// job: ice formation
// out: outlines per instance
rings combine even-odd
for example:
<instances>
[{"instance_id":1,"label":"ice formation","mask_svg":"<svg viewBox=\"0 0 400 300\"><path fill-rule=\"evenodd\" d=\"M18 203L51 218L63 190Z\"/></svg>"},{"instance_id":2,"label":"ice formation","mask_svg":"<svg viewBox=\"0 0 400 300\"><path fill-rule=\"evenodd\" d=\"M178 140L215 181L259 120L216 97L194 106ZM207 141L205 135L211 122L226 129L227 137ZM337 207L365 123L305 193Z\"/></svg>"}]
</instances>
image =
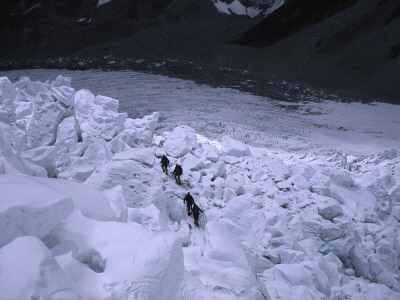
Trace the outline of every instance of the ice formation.
<instances>
[{"instance_id":1,"label":"ice formation","mask_svg":"<svg viewBox=\"0 0 400 300\"><path fill-rule=\"evenodd\" d=\"M184 125L177 127L168 135L157 137L153 134L159 119L158 112L134 121L118 111L118 101L108 97L94 95L88 90L74 91L70 78L60 76L52 82L33 82L25 76L13 84L7 77L0 78L0 277L0 299L306 299L400 299L399 246L400 194L399 150L362 156L351 156L335 151L320 153L280 152L248 146L225 135L219 144L198 136L192 128ZM200 220L200 228L195 227L182 200L189 190L205 213ZM171 175L163 174L159 165L160 157L166 153L170 158L170 170L177 163L183 164L182 186L176 185Z\"/></svg>"}]
</instances>

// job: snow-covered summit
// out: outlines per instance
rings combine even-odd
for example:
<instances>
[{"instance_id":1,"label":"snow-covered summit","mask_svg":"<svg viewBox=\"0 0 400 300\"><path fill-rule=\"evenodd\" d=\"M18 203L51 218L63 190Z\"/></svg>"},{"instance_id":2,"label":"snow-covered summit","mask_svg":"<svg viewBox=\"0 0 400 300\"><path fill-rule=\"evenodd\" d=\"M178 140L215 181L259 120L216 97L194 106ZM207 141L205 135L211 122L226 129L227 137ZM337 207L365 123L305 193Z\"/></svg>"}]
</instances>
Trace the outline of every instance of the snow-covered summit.
<instances>
[{"instance_id":1,"label":"snow-covered summit","mask_svg":"<svg viewBox=\"0 0 400 300\"><path fill-rule=\"evenodd\" d=\"M251 147L226 135L219 141L211 141L197 134L191 127L183 125L161 136L156 136L153 131L158 127L159 113L154 113L141 119L131 119L118 111L119 102L115 99L94 94L88 90L73 90L70 78L59 76L55 81L35 82L25 77L14 83L4 77L0 79L0 220L2 231L0 242L0 288L3 299L55 298L60 299L254 299L396 299L400 297L399 266L400 174L399 170L400 154L398 149L364 156L352 156L342 152L301 153ZM189 190L205 214L200 217L200 229L194 226L192 216L187 216L183 198ZM182 185L176 185L172 176L162 173L159 162L163 153L169 156L171 170L177 162L183 165Z\"/></svg>"},{"instance_id":2,"label":"snow-covered summit","mask_svg":"<svg viewBox=\"0 0 400 300\"><path fill-rule=\"evenodd\" d=\"M252 18L257 16L261 14L267 15L271 13L278 8L284 4L285 0L225 0L212 0L215 6L220 13L227 14L241 15L248 16Z\"/></svg>"}]
</instances>

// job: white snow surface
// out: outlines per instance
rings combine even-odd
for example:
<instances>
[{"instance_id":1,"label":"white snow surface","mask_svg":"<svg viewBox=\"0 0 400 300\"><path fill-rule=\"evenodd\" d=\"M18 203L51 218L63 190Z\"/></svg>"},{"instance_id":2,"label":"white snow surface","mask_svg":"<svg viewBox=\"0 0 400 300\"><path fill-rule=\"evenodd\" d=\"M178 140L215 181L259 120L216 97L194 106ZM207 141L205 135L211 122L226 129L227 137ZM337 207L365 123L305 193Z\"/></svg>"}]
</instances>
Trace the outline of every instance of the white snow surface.
<instances>
[{"instance_id":1,"label":"white snow surface","mask_svg":"<svg viewBox=\"0 0 400 300\"><path fill-rule=\"evenodd\" d=\"M4 113L0 123L0 299L350 299L400 299L400 245L399 241L400 199L400 134L398 118L400 107L387 104L335 103L331 102L299 103L296 111L285 109L285 104L227 89L215 89L165 77L132 73L65 72L87 86L76 86L69 77L58 76L54 81L35 82L25 77L14 83L6 77L0 77L0 105ZM164 152L170 157L170 170L177 162L183 165L182 185L177 185L172 176L162 173L159 161ZM182 200L189 190L204 213L200 217L200 227L196 227ZM49 76L52 71L40 70L35 72L26 70L24 75ZM136 107L141 118L133 119L127 116ZM98 84L106 78L114 83L108 85ZM158 105L161 114L148 110ZM19 71L6 73L12 80ZM126 113L118 113L120 102L123 107ZM100 89L106 96L95 95Z\"/></svg>"}]
</instances>

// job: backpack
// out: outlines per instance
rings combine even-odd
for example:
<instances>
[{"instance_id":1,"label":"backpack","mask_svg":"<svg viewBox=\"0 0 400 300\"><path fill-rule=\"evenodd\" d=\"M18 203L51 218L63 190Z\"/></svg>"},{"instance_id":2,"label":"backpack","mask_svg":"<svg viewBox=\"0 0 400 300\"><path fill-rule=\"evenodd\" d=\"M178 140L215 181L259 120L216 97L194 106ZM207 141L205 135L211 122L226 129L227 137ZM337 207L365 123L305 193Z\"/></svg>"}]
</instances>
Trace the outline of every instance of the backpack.
<instances>
[{"instance_id":1,"label":"backpack","mask_svg":"<svg viewBox=\"0 0 400 300\"><path fill-rule=\"evenodd\" d=\"M177 166L177 172L179 176L183 174L183 170L181 166L179 166L181 165Z\"/></svg>"}]
</instances>

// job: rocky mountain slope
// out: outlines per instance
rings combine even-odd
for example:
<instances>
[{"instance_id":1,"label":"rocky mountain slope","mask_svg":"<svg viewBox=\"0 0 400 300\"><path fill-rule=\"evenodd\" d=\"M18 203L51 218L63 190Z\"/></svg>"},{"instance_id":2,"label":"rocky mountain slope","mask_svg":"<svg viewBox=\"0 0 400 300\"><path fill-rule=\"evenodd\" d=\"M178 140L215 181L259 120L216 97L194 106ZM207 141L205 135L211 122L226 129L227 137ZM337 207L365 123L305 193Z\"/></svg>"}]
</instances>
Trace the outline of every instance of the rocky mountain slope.
<instances>
[{"instance_id":1,"label":"rocky mountain slope","mask_svg":"<svg viewBox=\"0 0 400 300\"><path fill-rule=\"evenodd\" d=\"M395 0L365 0L317 2L308 0L280 1L221 0L217 1L191 0L134 0L107 1L89 0L85 1L21 0L16 2L7 0L3 5L0 17L0 39L3 46L0 50L0 58L6 62L30 58L40 59L36 66L40 66L44 58L64 56L75 57L102 57L112 55L121 60L129 59L165 60L170 59L193 62L197 66L214 67L216 73L220 67L244 69L260 75L275 74L286 80L308 83L318 87L341 90L344 94L356 98L363 98L398 103L400 92L398 77L400 66L400 3ZM176 66L176 76L191 78L193 74ZM61 67L56 63L50 67Z\"/></svg>"}]
</instances>

